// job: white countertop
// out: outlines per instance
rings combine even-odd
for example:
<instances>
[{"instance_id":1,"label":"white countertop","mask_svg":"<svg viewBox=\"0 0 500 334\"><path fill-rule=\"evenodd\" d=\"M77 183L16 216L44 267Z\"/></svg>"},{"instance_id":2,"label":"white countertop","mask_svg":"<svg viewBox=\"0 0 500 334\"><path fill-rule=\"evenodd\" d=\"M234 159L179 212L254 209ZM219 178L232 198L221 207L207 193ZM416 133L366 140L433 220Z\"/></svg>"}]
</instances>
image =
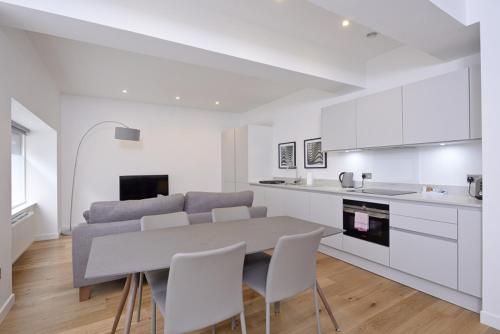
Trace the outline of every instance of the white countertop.
<instances>
[{"instance_id":1,"label":"white countertop","mask_svg":"<svg viewBox=\"0 0 500 334\"><path fill-rule=\"evenodd\" d=\"M293 190L298 190L314 192L338 194L351 197L360 197L379 198L396 201L407 201L428 203L460 206L467 207L482 208L482 201L469 196L451 195L445 195L433 193L418 193L392 196L372 194L361 193L349 191L348 189L332 186L315 185L311 186L303 185L277 184L279 185L269 184L261 184L257 182L250 182L249 184L253 186L257 186L288 189Z\"/></svg>"}]
</instances>

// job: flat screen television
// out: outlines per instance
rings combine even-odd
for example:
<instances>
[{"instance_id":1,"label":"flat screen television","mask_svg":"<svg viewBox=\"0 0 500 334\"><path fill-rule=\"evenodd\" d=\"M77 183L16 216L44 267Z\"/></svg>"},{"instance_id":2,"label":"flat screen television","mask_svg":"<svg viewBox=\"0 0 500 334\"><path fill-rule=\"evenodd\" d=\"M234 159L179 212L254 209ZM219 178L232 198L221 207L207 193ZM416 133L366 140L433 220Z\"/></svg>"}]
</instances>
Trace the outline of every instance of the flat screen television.
<instances>
[{"instance_id":1,"label":"flat screen television","mask_svg":"<svg viewBox=\"0 0 500 334\"><path fill-rule=\"evenodd\" d=\"M156 197L159 195L163 195L167 196L169 193L169 182L168 175L135 175L131 176L119 176L119 181L120 201L129 200L136 200Z\"/></svg>"}]
</instances>

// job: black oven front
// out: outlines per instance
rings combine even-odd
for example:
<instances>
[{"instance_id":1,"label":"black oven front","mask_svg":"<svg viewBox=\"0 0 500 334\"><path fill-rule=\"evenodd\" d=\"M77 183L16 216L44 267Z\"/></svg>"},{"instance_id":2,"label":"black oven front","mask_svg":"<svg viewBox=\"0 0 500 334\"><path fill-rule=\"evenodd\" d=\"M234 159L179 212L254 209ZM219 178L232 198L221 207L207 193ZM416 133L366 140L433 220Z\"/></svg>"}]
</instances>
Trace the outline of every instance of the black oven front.
<instances>
[{"instance_id":1,"label":"black oven front","mask_svg":"<svg viewBox=\"0 0 500 334\"><path fill-rule=\"evenodd\" d=\"M345 235L370 242L389 247L389 205L385 204L344 199L343 202L343 226ZM355 223L355 219L356 213L365 214L368 216L368 228L359 228Z\"/></svg>"}]
</instances>

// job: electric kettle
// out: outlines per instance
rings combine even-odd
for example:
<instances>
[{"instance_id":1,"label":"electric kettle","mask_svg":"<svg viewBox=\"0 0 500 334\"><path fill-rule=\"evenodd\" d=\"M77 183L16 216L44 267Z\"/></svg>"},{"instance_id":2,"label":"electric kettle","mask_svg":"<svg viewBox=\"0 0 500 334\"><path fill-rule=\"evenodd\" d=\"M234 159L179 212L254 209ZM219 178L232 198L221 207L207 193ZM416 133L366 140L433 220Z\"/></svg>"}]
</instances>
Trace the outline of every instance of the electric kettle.
<instances>
[{"instance_id":1,"label":"electric kettle","mask_svg":"<svg viewBox=\"0 0 500 334\"><path fill-rule=\"evenodd\" d=\"M354 186L354 182L353 178L354 174L353 172L343 172L339 174L339 180L341 184L342 188L353 188Z\"/></svg>"}]
</instances>

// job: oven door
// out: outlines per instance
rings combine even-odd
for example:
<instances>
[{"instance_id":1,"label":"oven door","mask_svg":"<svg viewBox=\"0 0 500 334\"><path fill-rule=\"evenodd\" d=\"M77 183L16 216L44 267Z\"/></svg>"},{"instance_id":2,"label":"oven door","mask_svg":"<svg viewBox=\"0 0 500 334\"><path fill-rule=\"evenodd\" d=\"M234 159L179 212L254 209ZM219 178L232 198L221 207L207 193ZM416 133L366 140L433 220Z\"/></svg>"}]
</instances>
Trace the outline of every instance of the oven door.
<instances>
[{"instance_id":1,"label":"oven door","mask_svg":"<svg viewBox=\"0 0 500 334\"><path fill-rule=\"evenodd\" d=\"M383 210L371 210L366 208L366 206L359 206L359 207L348 205L349 206L344 205L343 222L344 234L356 238L381 245L389 247L389 214ZM369 227L368 231L360 231L355 228L355 212L365 213L369 215Z\"/></svg>"}]
</instances>

